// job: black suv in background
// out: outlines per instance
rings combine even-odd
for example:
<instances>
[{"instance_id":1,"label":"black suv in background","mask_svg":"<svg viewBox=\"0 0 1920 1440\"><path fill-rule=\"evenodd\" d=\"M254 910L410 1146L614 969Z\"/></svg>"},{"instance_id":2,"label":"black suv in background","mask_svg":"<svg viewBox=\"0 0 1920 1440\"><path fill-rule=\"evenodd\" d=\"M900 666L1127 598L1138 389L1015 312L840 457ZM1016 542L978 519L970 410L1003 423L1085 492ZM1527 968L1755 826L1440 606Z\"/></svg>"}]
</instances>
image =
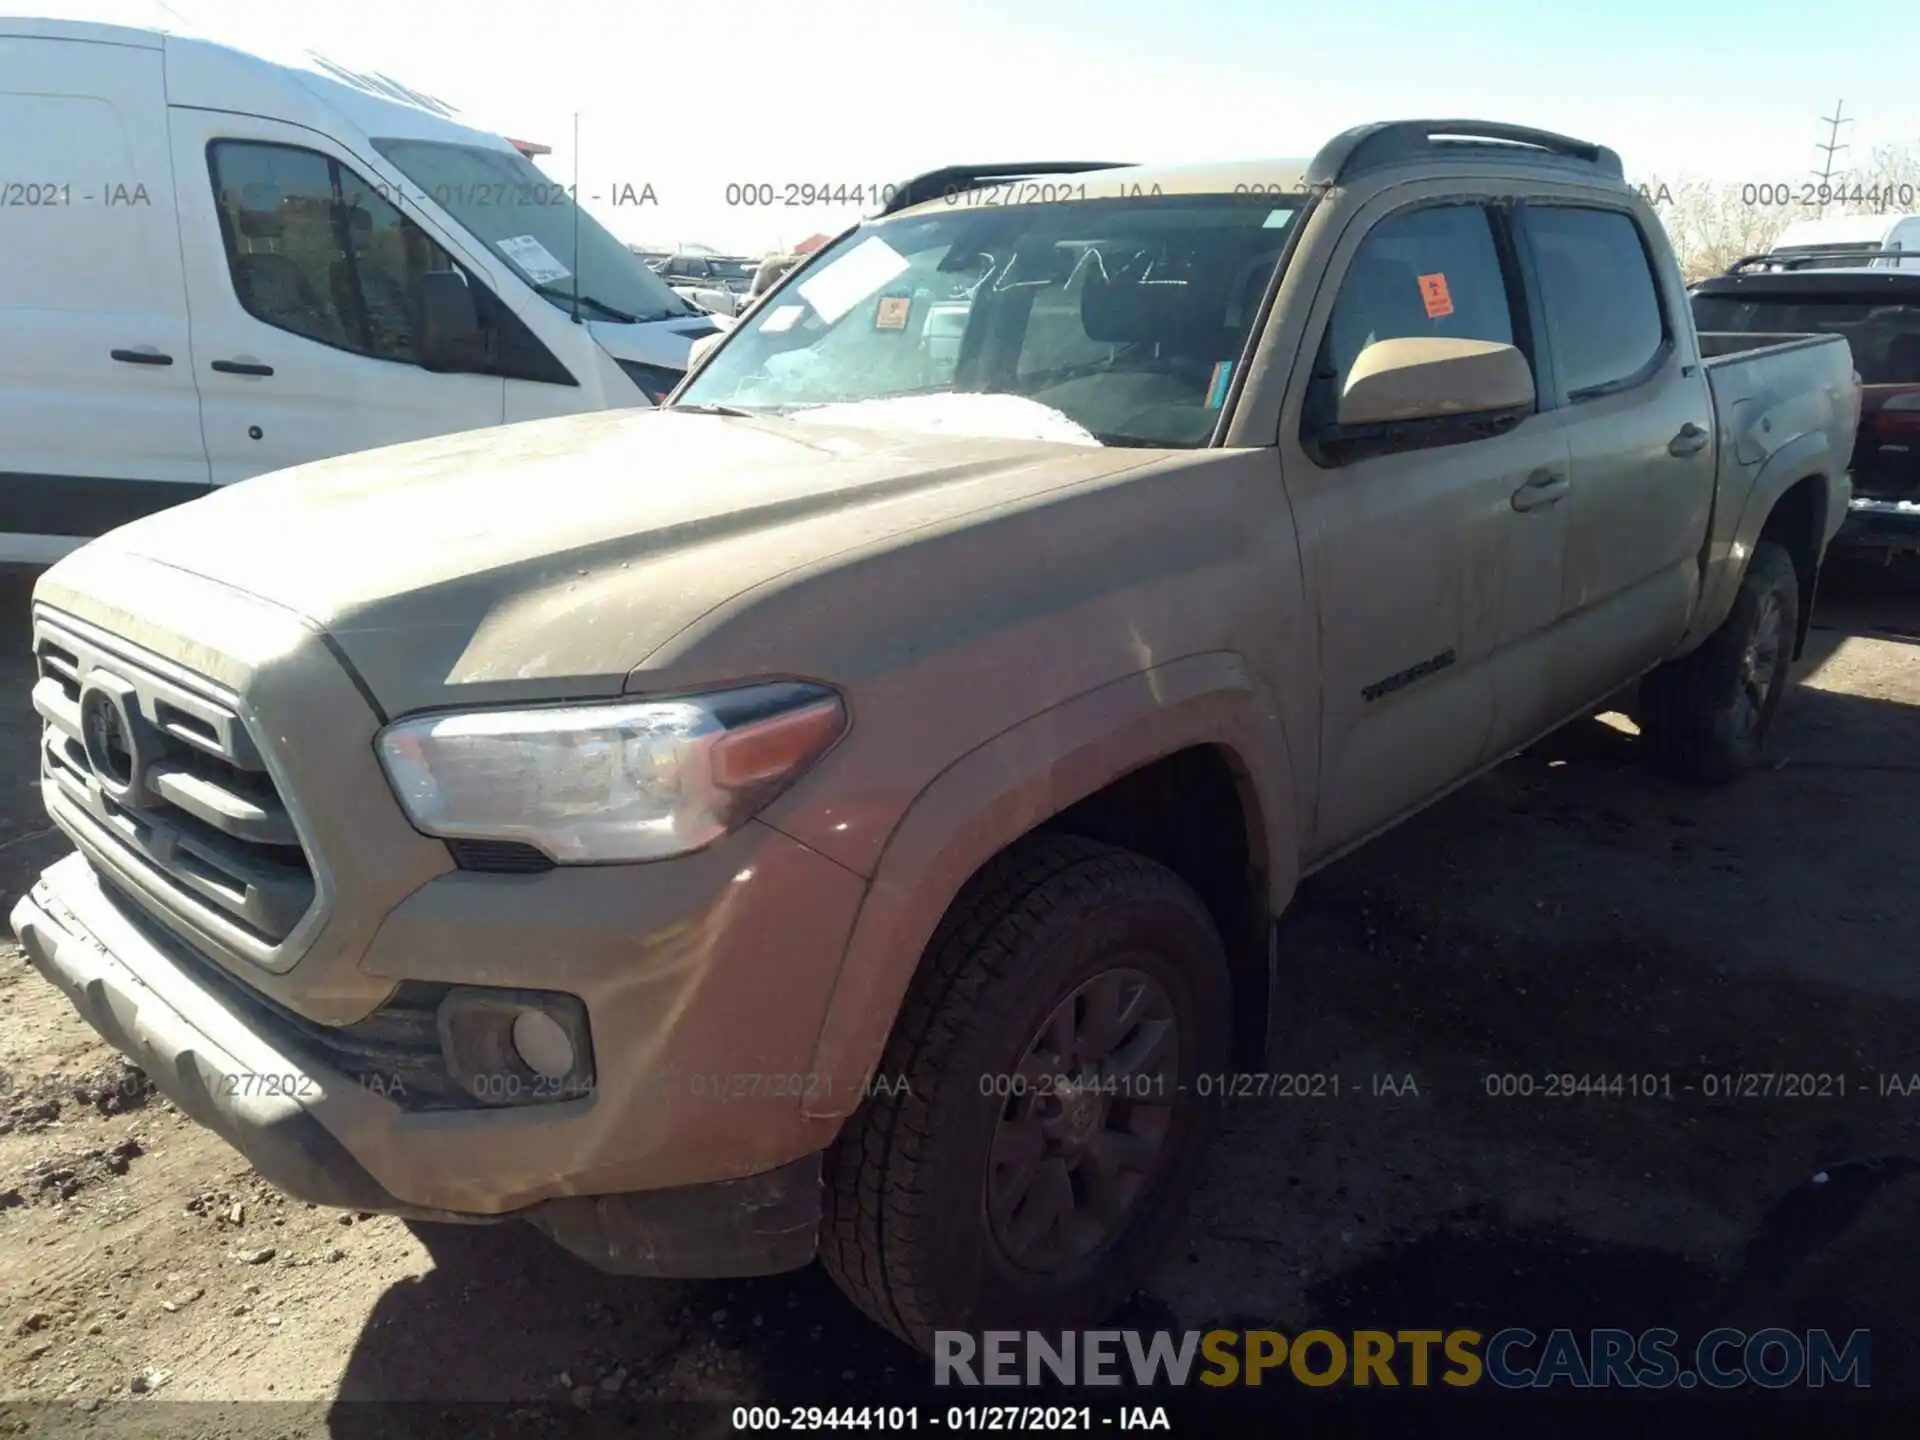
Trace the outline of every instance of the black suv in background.
<instances>
[{"instance_id":1,"label":"black suv in background","mask_svg":"<svg viewBox=\"0 0 1920 1440\"><path fill-rule=\"evenodd\" d=\"M1851 464L1854 498L1849 518L1834 547L1877 552L1888 559L1897 552L1920 553L1920 270L1868 267L1857 252L1831 256L1812 251L1745 257L1724 273L1692 285L1694 319L1699 330L1773 334L1838 333L1847 336L1863 386L1862 418ZM1884 258L1897 261L1899 252L1884 252Z\"/></svg>"}]
</instances>

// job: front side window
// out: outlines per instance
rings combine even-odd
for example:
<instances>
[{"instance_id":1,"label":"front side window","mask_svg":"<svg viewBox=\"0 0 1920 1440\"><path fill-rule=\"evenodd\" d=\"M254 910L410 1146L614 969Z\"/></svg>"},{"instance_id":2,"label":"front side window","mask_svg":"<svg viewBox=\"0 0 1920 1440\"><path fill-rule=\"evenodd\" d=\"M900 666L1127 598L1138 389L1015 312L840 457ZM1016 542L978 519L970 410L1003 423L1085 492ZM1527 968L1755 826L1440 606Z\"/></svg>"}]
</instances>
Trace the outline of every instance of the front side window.
<instances>
[{"instance_id":1,"label":"front side window","mask_svg":"<svg viewBox=\"0 0 1920 1440\"><path fill-rule=\"evenodd\" d=\"M356 226L346 212L338 163L318 152L276 145L218 141L209 149L213 182L227 240L229 265L238 299L248 312L269 324L334 347L373 354L371 342L360 320L349 245Z\"/></svg>"},{"instance_id":2,"label":"front side window","mask_svg":"<svg viewBox=\"0 0 1920 1440\"><path fill-rule=\"evenodd\" d=\"M1528 204L1520 212L1534 256L1560 379L1572 401L1595 397L1632 384L1652 372L1666 348L1667 335L1654 274L1637 225L1629 215L1618 211Z\"/></svg>"},{"instance_id":3,"label":"front side window","mask_svg":"<svg viewBox=\"0 0 1920 1440\"><path fill-rule=\"evenodd\" d=\"M864 224L821 252L742 322L679 398L681 404L715 404L828 419L856 404L863 418L928 416L945 429L1029 416L1032 432L1085 443L1180 447L1204 446L1211 437L1302 196L1154 196L1063 203L937 208Z\"/></svg>"},{"instance_id":4,"label":"front side window","mask_svg":"<svg viewBox=\"0 0 1920 1440\"><path fill-rule=\"evenodd\" d=\"M1382 220L1363 239L1342 281L1326 336L1322 367L1337 397L1354 363L1367 345L1386 339L1437 337L1515 343L1503 266L1486 210L1478 205L1444 205L1405 211Z\"/></svg>"},{"instance_id":5,"label":"front side window","mask_svg":"<svg viewBox=\"0 0 1920 1440\"><path fill-rule=\"evenodd\" d=\"M413 303L418 281L428 271L460 272L472 290L490 358L482 373L566 386L577 383L546 347L478 280L353 169L320 152L266 142L215 141L209 148L209 161L234 289L244 309L265 323L333 347L383 360L418 364L413 331Z\"/></svg>"},{"instance_id":6,"label":"front side window","mask_svg":"<svg viewBox=\"0 0 1920 1440\"><path fill-rule=\"evenodd\" d=\"M1377 223L1362 239L1342 279L1316 359L1303 416L1303 439L1330 434L1353 366L1366 347L1383 340L1433 337L1518 344L1503 261L1488 211L1479 204L1444 204L1403 210ZM1388 448L1431 443L1437 438L1407 436Z\"/></svg>"}]
</instances>

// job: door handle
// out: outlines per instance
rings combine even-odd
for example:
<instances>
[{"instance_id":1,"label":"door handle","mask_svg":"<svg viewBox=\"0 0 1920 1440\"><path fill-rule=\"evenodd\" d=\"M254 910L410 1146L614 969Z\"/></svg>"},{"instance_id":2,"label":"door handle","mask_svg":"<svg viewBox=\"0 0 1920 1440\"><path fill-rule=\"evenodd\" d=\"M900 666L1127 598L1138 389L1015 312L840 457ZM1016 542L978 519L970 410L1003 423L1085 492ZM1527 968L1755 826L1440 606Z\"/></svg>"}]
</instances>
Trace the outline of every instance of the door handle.
<instances>
[{"instance_id":1,"label":"door handle","mask_svg":"<svg viewBox=\"0 0 1920 1440\"><path fill-rule=\"evenodd\" d=\"M216 372L240 375L267 377L274 374L273 368L267 365L251 362L224 360L213 360L210 367Z\"/></svg>"},{"instance_id":2,"label":"door handle","mask_svg":"<svg viewBox=\"0 0 1920 1440\"><path fill-rule=\"evenodd\" d=\"M1673 438L1667 447L1670 455L1681 458L1693 455L1704 449L1710 439L1709 432L1693 422L1687 422Z\"/></svg>"},{"instance_id":3,"label":"door handle","mask_svg":"<svg viewBox=\"0 0 1920 1440\"><path fill-rule=\"evenodd\" d=\"M1523 485L1512 494L1511 503L1514 511L1525 512L1553 505L1565 497L1570 491L1570 485L1565 475L1549 470L1541 470L1533 473Z\"/></svg>"},{"instance_id":4,"label":"door handle","mask_svg":"<svg viewBox=\"0 0 1920 1440\"><path fill-rule=\"evenodd\" d=\"M116 348L110 351L110 357L115 361L132 364L155 366L169 366L173 364L173 357L151 348L137 349Z\"/></svg>"}]
</instances>

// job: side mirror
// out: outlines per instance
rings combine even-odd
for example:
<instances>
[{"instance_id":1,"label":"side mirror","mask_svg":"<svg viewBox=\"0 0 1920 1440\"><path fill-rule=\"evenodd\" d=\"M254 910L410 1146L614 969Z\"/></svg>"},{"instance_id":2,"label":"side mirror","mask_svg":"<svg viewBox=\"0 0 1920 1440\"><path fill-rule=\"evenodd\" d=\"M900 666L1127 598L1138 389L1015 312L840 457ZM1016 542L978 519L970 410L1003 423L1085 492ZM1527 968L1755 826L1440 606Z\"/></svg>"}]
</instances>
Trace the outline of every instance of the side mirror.
<instances>
[{"instance_id":1,"label":"side mirror","mask_svg":"<svg viewBox=\"0 0 1920 1440\"><path fill-rule=\"evenodd\" d=\"M701 337L694 341L690 349L687 368L690 371L702 361L725 338L725 334L723 332Z\"/></svg>"},{"instance_id":2,"label":"side mirror","mask_svg":"<svg viewBox=\"0 0 1920 1440\"><path fill-rule=\"evenodd\" d=\"M429 271L420 276L414 286L414 329L416 357L423 368L439 373L477 369L487 358L485 337L480 327L475 299L464 277L458 271Z\"/></svg>"},{"instance_id":3,"label":"side mirror","mask_svg":"<svg viewBox=\"0 0 1920 1440\"><path fill-rule=\"evenodd\" d=\"M1338 404L1336 420L1341 427L1371 426L1396 422L1523 412L1534 406L1536 395L1531 369L1524 355L1513 345L1477 340L1433 337L1379 340L1363 349L1355 361Z\"/></svg>"}]
</instances>

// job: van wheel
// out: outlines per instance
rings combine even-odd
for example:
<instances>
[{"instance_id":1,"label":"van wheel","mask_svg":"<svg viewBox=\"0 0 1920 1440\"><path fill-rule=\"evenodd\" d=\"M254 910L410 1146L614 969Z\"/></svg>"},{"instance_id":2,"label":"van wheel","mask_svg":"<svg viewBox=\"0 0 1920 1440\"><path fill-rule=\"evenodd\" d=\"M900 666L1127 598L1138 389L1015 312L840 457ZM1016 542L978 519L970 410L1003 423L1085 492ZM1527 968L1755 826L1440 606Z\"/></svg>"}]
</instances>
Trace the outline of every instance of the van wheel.
<instances>
[{"instance_id":1,"label":"van wheel","mask_svg":"<svg viewBox=\"0 0 1920 1440\"><path fill-rule=\"evenodd\" d=\"M1225 1067L1229 984L1222 942L1198 896L1171 871L1137 854L1070 836L1031 836L989 862L962 890L936 932L909 991L867 1098L826 1155L822 1260L839 1285L868 1315L929 1353L936 1329L1073 1328L1099 1322L1126 1297L1155 1256L1191 1187L1204 1128L1199 1076Z\"/></svg>"},{"instance_id":2,"label":"van wheel","mask_svg":"<svg viewBox=\"0 0 1920 1440\"><path fill-rule=\"evenodd\" d=\"M1795 567L1789 553L1775 542L1757 544L1727 619L1697 650L1651 673L1642 684L1642 727L1655 767L1678 778L1718 783L1728 781L1752 768L1760 759L1769 729L1787 686L1798 625L1799 592Z\"/></svg>"}]
</instances>

